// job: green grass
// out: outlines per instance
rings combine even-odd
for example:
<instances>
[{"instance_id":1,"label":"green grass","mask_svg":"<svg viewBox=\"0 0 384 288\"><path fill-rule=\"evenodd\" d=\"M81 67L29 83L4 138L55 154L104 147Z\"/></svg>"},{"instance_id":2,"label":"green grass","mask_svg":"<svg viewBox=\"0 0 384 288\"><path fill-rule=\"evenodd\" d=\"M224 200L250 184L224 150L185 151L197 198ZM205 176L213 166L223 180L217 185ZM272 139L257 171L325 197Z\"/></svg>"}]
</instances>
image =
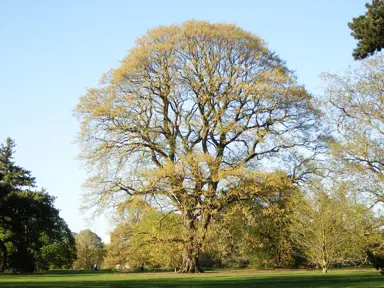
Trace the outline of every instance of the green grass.
<instances>
[{"instance_id":1,"label":"green grass","mask_svg":"<svg viewBox=\"0 0 384 288\"><path fill-rule=\"evenodd\" d=\"M272 272L248 271L228 272L224 273L220 272L210 272L197 275L186 275L171 273L137 274L125 273L107 273L103 272L89 273L62 273L58 272L41 274L19 275L12 275L8 274L0 275L0 288L8 288L69 287L79 288L88 287L101 288L142 287L190 287L233 287L237 288L246 287L258 288L259 287L276 287L280 288L293 287L341 287L345 288L350 287L384 287L384 276L380 276L378 272L373 270L364 270L362 271L332 271L325 275L318 271L294 271Z\"/></svg>"}]
</instances>

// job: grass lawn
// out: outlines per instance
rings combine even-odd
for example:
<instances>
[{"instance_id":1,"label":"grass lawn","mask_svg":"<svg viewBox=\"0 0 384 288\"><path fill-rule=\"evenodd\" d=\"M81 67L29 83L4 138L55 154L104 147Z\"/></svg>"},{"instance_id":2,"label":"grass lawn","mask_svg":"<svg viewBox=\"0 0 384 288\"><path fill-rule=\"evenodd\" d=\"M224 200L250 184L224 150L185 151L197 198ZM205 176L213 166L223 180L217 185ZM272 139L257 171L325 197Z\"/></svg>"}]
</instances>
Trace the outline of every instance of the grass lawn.
<instances>
[{"instance_id":1,"label":"grass lawn","mask_svg":"<svg viewBox=\"0 0 384 288\"><path fill-rule=\"evenodd\" d=\"M55 273L20 275L12 275L8 274L0 275L0 288L17 288L26 287L30 288L47 287L69 287L80 288L87 287L102 288L107 287L109 288L132 287L234 287L238 288L245 287L276 287L280 288L293 287L384 287L384 276L380 276L378 272L374 270L340 271L332 271L325 275L318 271L284 271L280 272L268 271L239 271L217 272L209 272L197 275L187 275L171 273L146 273L140 274L126 273L106 273L102 272L90 273Z\"/></svg>"}]
</instances>

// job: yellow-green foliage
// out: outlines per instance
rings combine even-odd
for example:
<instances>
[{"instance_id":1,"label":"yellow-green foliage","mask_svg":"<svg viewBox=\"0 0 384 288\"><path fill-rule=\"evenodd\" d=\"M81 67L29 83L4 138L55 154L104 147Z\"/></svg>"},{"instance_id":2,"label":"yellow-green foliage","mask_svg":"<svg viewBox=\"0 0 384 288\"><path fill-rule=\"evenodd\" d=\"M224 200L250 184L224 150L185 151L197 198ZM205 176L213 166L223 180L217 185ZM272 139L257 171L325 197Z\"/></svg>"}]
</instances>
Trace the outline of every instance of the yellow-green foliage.
<instances>
[{"instance_id":1,"label":"yellow-green foliage","mask_svg":"<svg viewBox=\"0 0 384 288\"><path fill-rule=\"evenodd\" d=\"M311 97L304 88L295 82L295 77L275 54L268 50L265 44L260 38L233 25L193 21L188 21L183 24L156 28L137 40L136 45L123 60L121 66L108 72L102 79L100 87L89 89L81 99L75 111L81 125L79 140L82 148L80 157L84 159L93 175L86 184L88 204L106 205L113 201L122 201L135 195L145 195L151 197L152 204L169 207L180 212L186 231L184 239L186 257L195 260L204 242L207 229L213 216L230 204L279 189L279 182L289 182L284 172L269 173L259 167L260 160L273 156L284 150L317 145L315 128L319 114L312 106ZM267 183L269 177L281 179L276 182ZM199 266L187 260L185 267Z\"/></svg>"},{"instance_id":2,"label":"yellow-green foliage","mask_svg":"<svg viewBox=\"0 0 384 288\"><path fill-rule=\"evenodd\" d=\"M97 264L99 266L103 264L103 260L105 253L104 245L100 237L88 229L79 232L75 237L77 258L73 265L74 269L90 269L91 265Z\"/></svg>"},{"instance_id":3,"label":"yellow-green foliage","mask_svg":"<svg viewBox=\"0 0 384 288\"><path fill-rule=\"evenodd\" d=\"M297 198L294 203L295 207L290 227L290 237L305 255L309 262L317 265L323 268L323 272L327 272L329 265L336 264L350 264L362 262L366 256L366 250L368 246L376 241L379 236L377 228L377 221L367 207L358 203L353 195L348 193L352 189L345 183L336 183L331 186L327 187L318 182L311 184L311 192L307 198Z\"/></svg>"},{"instance_id":4,"label":"yellow-green foliage","mask_svg":"<svg viewBox=\"0 0 384 288\"><path fill-rule=\"evenodd\" d=\"M183 232L183 228L180 215L171 212L163 213L149 207L144 201L137 200L133 203L129 203L125 208L127 210L122 213L135 211L129 214L125 219L124 217L111 234L111 242L107 247L107 254L105 262L105 266L112 268L119 267L118 269L133 270L140 266L144 262L145 266L167 268L180 267L181 247L181 241Z\"/></svg>"},{"instance_id":5,"label":"yellow-green foliage","mask_svg":"<svg viewBox=\"0 0 384 288\"><path fill-rule=\"evenodd\" d=\"M286 185L277 192L233 205L215 219L209 232L207 241L204 247L206 251L214 255L225 264L228 258L236 257L248 262L251 267L285 267L294 265L293 260L293 246L289 236L289 228L294 210L293 199L297 198L301 193L297 188L290 185Z\"/></svg>"}]
</instances>

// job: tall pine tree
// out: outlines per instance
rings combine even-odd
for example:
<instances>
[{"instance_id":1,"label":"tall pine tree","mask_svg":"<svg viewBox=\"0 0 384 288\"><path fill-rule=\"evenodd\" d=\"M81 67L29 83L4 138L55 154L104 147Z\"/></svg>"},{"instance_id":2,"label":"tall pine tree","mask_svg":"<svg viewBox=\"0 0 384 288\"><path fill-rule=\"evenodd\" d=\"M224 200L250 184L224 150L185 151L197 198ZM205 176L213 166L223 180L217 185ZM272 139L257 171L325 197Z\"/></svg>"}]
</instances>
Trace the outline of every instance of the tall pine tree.
<instances>
[{"instance_id":1,"label":"tall pine tree","mask_svg":"<svg viewBox=\"0 0 384 288\"><path fill-rule=\"evenodd\" d=\"M14 193L33 188L35 184L35 178L31 176L30 171L16 165L13 160L14 149L16 145L12 139L8 138L5 143L0 145L0 251L1 255L0 272L4 272L7 265L8 252L7 250L6 243L10 241L11 230L12 226L12 221L15 217L9 213L10 208L9 203Z\"/></svg>"},{"instance_id":2,"label":"tall pine tree","mask_svg":"<svg viewBox=\"0 0 384 288\"><path fill-rule=\"evenodd\" d=\"M366 6L367 10L365 14L355 18L351 22L347 24L352 31L351 35L358 41L357 46L354 50L353 56L356 60L360 60L372 55L377 51L381 51L384 46L384 2L381 0L373 0L371 4L367 3Z\"/></svg>"},{"instance_id":3,"label":"tall pine tree","mask_svg":"<svg viewBox=\"0 0 384 288\"><path fill-rule=\"evenodd\" d=\"M31 272L37 269L47 269L51 267L61 268L71 265L76 257L75 242L71 232L65 222L59 215L59 211L54 206L55 198L47 193L44 189L40 191L36 191L35 186L35 178L31 176L30 171L16 165L13 159L15 144L13 140L7 139L4 145L0 145L0 272L3 272L7 268L15 269L26 272Z\"/></svg>"}]
</instances>

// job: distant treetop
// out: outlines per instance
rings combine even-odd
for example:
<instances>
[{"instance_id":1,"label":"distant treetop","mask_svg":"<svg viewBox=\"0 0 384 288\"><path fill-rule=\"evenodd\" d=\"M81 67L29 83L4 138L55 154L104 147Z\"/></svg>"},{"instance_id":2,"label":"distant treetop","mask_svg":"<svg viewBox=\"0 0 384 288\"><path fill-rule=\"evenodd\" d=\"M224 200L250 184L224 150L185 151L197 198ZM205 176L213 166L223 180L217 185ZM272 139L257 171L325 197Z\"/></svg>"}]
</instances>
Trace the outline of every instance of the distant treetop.
<instances>
[{"instance_id":1,"label":"distant treetop","mask_svg":"<svg viewBox=\"0 0 384 288\"><path fill-rule=\"evenodd\" d=\"M349 27L352 31L351 35L358 41L357 46L353 52L353 56L355 60L361 60L369 56L373 55L376 51L380 51L384 46L384 2L381 0L372 0L372 4L366 3L367 10L365 14L358 17L352 19L352 22L348 23Z\"/></svg>"}]
</instances>

